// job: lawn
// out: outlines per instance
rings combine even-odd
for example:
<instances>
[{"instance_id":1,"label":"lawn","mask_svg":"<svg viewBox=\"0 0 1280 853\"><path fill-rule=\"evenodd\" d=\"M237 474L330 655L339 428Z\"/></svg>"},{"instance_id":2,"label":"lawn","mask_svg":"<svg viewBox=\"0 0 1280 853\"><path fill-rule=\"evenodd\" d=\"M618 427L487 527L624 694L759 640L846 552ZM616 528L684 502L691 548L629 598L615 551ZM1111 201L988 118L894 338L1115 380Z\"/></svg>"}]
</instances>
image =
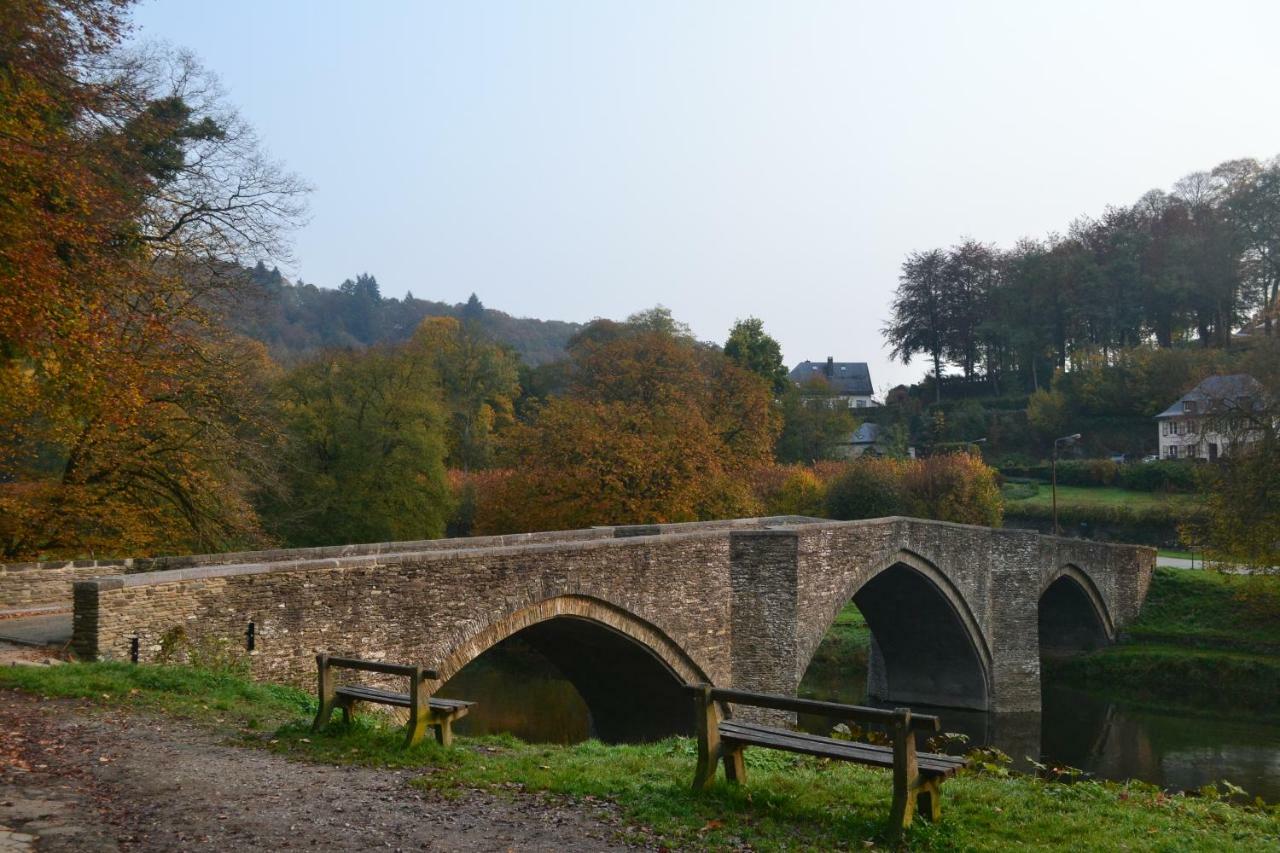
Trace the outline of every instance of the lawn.
<instances>
[{"instance_id":1,"label":"lawn","mask_svg":"<svg viewBox=\"0 0 1280 853\"><path fill-rule=\"evenodd\" d=\"M1137 510L1162 509L1196 510L1203 504L1197 495L1125 490L1117 487L1059 486L1057 490L1059 510L1065 507L1093 507L1104 508L1125 507ZM1011 483L1004 486L1003 494L1007 510L1012 510L1016 507L1050 508L1052 504L1052 489L1048 483Z\"/></svg>"},{"instance_id":2,"label":"lawn","mask_svg":"<svg viewBox=\"0 0 1280 853\"><path fill-rule=\"evenodd\" d=\"M884 843L891 784L889 772L763 750L747 751L748 785L737 787L721 783L698 795L689 788L696 754L693 740L676 738L648 745L610 746L593 741L568 747L527 744L509 737L462 738L448 751L428 741L409 751L401 748L402 732L378 718L362 717L350 729L337 724L319 735L309 732L310 696L291 688L254 684L232 673L120 664L70 664L51 668L14 667L0 670L0 684L47 696L66 696L191 718L248 745L275 750L298 760L423 769L415 784L462 796L475 787L514 797L521 791L542 791L571 800L606 799L617 803L629 824L630 840L647 846L701 849L859 849ZM1143 783L1057 782L1006 774L998 766L994 772L967 771L943 786L943 821L935 827L919 820L908 832L906 850L1005 850L1013 847L1088 850L1280 850L1280 810L1232 802L1212 790L1199 796L1169 795Z\"/></svg>"}]
</instances>

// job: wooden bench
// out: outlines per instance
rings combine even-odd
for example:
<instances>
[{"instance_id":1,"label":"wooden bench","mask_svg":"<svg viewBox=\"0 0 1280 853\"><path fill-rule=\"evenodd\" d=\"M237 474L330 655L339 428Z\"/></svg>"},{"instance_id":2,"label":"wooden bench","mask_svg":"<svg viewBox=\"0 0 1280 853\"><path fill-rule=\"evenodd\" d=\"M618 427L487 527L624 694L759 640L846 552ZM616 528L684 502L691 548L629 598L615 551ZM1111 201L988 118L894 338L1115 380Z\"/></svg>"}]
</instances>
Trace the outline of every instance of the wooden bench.
<instances>
[{"instance_id":1,"label":"wooden bench","mask_svg":"<svg viewBox=\"0 0 1280 853\"><path fill-rule=\"evenodd\" d=\"M317 658L319 707L312 729L317 731L328 723L334 709L341 709L345 723L350 723L353 703L362 702L407 708L410 715L406 732L406 746L413 746L423 739L427 726L433 727L437 742L444 746L452 745L452 722L466 716L474 702L429 697L423 687L424 681L438 679L437 672L422 667L362 660L318 654ZM407 677L410 683L409 694L358 685L335 686L332 671L334 667Z\"/></svg>"},{"instance_id":2,"label":"wooden bench","mask_svg":"<svg viewBox=\"0 0 1280 853\"><path fill-rule=\"evenodd\" d=\"M719 760L723 759L727 779L735 784L745 782L744 749L751 745L887 768L893 771L893 797L890 819L891 830L897 834L910 825L916 811L932 822L940 819L940 785L967 763L964 758L916 751L916 732L937 732L941 723L936 716L913 714L910 709L887 710L712 687L706 684L685 686L694 694L699 755L693 786L698 791L714 781ZM890 728L892 747L834 739L775 727L726 719L722 711L722 702L801 713L813 713L852 722L886 724Z\"/></svg>"}]
</instances>

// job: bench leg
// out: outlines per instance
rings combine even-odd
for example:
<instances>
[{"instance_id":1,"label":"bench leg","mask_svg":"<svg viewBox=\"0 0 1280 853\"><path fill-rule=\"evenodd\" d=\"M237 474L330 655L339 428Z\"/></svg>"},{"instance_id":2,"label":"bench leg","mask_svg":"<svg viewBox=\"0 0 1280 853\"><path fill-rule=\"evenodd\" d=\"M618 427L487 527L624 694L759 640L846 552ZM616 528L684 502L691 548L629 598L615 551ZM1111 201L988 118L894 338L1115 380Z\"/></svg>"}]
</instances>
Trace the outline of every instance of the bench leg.
<instances>
[{"instance_id":1,"label":"bench leg","mask_svg":"<svg viewBox=\"0 0 1280 853\"><path fill-rule=\"evenodd\" d=\"M894 836L898 836L911 825L915 813L918 807L917 790L914 786L908 785L895 785L890 817L890 833Z\"/></svg>"},{"instance_id":2,"label":"bench leg","mask_svg":"<svg viewBox=\"0 0 1280 853\"><path fill-rule=\"evenodd\" d=\"M327 654L317 654L318 690L318 711L311 730L315 733L328 724L335 705L335 690Z\"/></svg>"},{"instance_id":3,"label":"bench leg","mask_svg":"<svg viewBox=\"0 0 1280 853\"><path fill-rule=\"evenodd\" d=\"M343 725L349 727L352 725L354 717L352 705L351 701L344 701L339 704L342 716Z\"/></svg>"},{"instance_id":4,"label":"bench leg","mask_svg":"<svg viewBox=\"0 0 1280 853\"><path fill-rule=\"evenodd\" d=\"M714 782L717 768L721 757L721 743L719 735L719 724L722 719L719 706L710 697L710 687L705 685L695 697L695 727L698 743L698 758L692 788L696 791L702 790Z\"/></svg>"},{"instance_id":5,"label":"bench leg","mask_svg":"<svg viewBox=\"0 0 1280 853\"><path fill-rule=\"evenodd\" d=\"M917 794L917 805L920 816L931 822L937 822L941 819L940 794L941 779L933 778L922 782Z\"/></svg>"},{"instance_id":6,"label":"bench leg","mask_svg":"<svg viewBox=\"0 0 1280 853\"><path fill-rule=\"evenodd\" d=\"M404 747L411 747L422 742L426 735L426 727L428 723L425 713L418 713L411 707L408 716L408 725L404 727Z\"/></svg>"},{"instance_id":7,"label":"bench leg","mask_svg":"<svg viewBox=\"0 0 1280 853\"><path fill-rule=\"evenodd\" d=\"M433 726L435 738L438 744L443 747L448 747L452 746L453 740L453 734L450 718L444 718Z\"/></svg>"},{"instance_id":8,"label":"bench leg","mask_svg":"<svg viewBox=\"0 0 1280 853\"><path fill-rule=\"evenodd\" d=\"M917 796L923 782L919 773L914 733L910 726L911 713L909 709L897 709L894 713L896 718L892 730L893 752L893 800L891 809L889 830L892 837L899 838L910 825L917 810Z\"/></svg>"},{"instance_id":9,"label":"bench leg","mask_svg":"<svg viewBox=\"0 0 1280 853\"><path fill-rule=\"evenodd\" d=\"M731 742L727 744L722 744L722 750L726 779L731 783L740 784L745 783L746 779L744 756L744 746Z\"/></svg>"},{"instance_id":10,"label":"bench leg","mask_svg":"<svg viewBox=\"0 0 1280 853\"><path fill-rule=\"evenodd\" d=\"M317 732L328 724L335 706L335 702L331 699L325 701L321 701L317 714L313 722L312 728L312 732Z\"/></svg>"}]
</instances>

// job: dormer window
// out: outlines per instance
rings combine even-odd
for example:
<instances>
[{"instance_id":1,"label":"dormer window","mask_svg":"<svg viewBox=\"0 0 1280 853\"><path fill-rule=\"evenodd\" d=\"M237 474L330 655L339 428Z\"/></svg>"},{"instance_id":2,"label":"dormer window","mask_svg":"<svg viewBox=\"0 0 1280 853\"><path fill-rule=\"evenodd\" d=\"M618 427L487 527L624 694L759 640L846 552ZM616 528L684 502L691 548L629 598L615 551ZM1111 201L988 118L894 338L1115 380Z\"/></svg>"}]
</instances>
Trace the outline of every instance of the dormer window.
<instances>
[{"instance_id":1,"label":"dormer window","mask_svg":"<svg viewBox=\"0 0 1280 853\"><path fill-rule=\"evenodd\" d=\"M1197 410L1197 406L1196 401L1188 400L1183 402L1184 409L1184 413L1189 414L1195 414Z\"/></svg>"}]
</instances>

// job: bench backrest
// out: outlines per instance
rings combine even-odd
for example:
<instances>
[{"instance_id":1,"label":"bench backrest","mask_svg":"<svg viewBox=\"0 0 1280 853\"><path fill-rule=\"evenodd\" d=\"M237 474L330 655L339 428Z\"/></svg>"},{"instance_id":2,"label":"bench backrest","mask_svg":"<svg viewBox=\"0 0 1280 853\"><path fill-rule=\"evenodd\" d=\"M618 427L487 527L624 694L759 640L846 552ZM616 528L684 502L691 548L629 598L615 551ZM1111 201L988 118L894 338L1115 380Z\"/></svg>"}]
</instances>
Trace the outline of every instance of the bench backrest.
<instances>
[{"instance_id":1,"label":"bench backrest","mask_svg":"<svg viewBox=\"0 0 1280 853\"><path fill-rule=\"evenodd\" d=\"M438 673L434 670L412 665L407 665L364 660L334 656L321 653L317 655L317 664L322 669L329 667L341 668L387 674L413 678L418 681L438 678Z\"/></svg>"},{"instance_id":2,"label":"bench backrest","mask_svg":"<svg viewBox=\"0 0 1280 853\"><path fill-rule=\"evenodd\" d=\"M791 712L819 714L834 718L862 723L879 723L891 726L901 726L910 731L939 731L941 726L939 718L931 715L918 715L905 708L891 710L790 697L774 694L765 694L725 688L717 688L704 684L685 685L686 691L705 696L708 700Z\"/></svg>"}]
</instances>

